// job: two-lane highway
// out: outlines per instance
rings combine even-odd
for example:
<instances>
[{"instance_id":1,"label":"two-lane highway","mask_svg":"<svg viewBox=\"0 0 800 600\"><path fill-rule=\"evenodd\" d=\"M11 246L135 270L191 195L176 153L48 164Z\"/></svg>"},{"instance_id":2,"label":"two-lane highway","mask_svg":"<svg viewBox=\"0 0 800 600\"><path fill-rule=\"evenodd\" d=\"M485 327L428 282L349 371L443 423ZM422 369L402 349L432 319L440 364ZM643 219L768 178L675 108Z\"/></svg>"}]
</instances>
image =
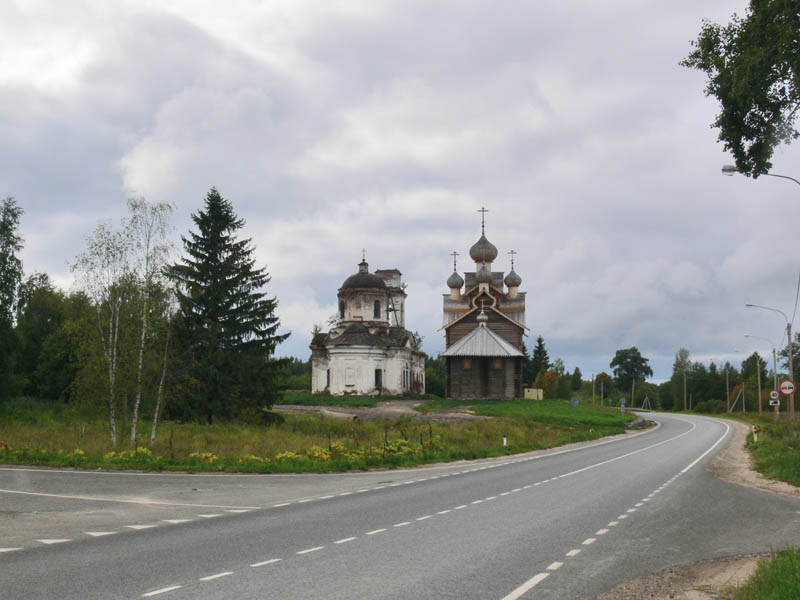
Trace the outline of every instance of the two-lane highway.
<instances>
[{"instance_id":1,"label":"two-lane highway","mask_svg":"<svg viewBox=\"0 0 800 600\"><path fill-rule=\"evenodd\" d=\"M500 459L405 470L336 475L269 476L135 475L0 469L0 502L13 509L0 525L0 589L2 598L286 598L588 598L625 580L672 565L707 557L768 550L800 541L800 501L719 481L703 469L730 436L730 426L718 419L658 414L659 428L574 447ZM40 527L32 510L54 511L56 516Z\"/></svg>"}]
</instances>

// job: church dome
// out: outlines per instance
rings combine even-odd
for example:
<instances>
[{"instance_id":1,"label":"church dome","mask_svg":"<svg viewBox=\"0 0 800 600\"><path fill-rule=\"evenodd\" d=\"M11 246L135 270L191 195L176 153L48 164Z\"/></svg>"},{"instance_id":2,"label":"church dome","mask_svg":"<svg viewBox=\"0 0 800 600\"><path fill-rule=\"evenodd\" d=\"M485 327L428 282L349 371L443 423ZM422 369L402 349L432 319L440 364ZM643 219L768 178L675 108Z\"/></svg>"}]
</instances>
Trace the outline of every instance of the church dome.
<instances>
[{"instance_id":1,"label":"church dome","mask_svg":"<svg viewBox=\"0 0 800 600\"><path fill-rule=\"evenodd\" d=\"M341 289L369 288L386 289L385 281L376 275L369 273L367 261L362 261L359 265L359 272L352 275L347 278L342 285Z\"/></svg>"},{"instance_id":2,"label":"church dome","mask_svg":"<svg viewBox=\"0 0 800 600\"><path fill-rule=\"evenodd\" d=\"M506 276L504 280L505 285L509 287L516 287L520 286L522 282L521 277L512 269Z\"/></svg>"},{"instance_id":3,"label":"church dome","mask_svg":"<svg viewBox=\"0 0 800 600\"><path fill-rule=\"evenodd\" d=\"M447 286L452 289L453 288L460 288L464 285L464 281L462 277L455 271L451 275L447 280Z\"/></svg>"},{"instance_id":4,"label":"church dome","mask_svg":"<svg viewBox=\"0 0 800 600\"><path fill-rule=\"evenodd\" d=\"M486 315L483 309L483 307L480 312L476 319L479 324L481 325L485 325L489 320L488 315Z\"/></svg>"},{"instance_id":5,"label":"church dome","mask_svg":"<svg viewBox=\"0 0 800 600\"><path fill-rule=\"evenodd\" d=\"M474 262L486 262L490 263L498 256L498 249L482 234L480 238L470 249L470 256Z\"/></svg>"},{"instance_id":6,"label":"church dome","mask_svg":"<svg viewBox=\"0 0 800 600\"><path fill-rule=\"evenodd\" d=\"M487 266L484 261L476 274L476 279L478 283L492 283L492 275L491 271Z\"/></svg>"}]
</instances>

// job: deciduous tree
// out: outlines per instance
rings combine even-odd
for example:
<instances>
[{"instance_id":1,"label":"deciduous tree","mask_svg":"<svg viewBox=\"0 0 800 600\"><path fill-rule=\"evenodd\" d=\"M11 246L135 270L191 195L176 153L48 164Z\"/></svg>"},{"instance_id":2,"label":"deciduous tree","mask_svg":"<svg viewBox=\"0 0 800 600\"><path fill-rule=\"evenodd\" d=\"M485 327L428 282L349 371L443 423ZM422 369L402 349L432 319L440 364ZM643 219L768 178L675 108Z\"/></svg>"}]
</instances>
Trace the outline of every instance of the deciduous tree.
<instances>
[{"instance_id":1,"label":"deciduous tree","mask_svg":"<svg viewBox=\"0 0 800 600\"><path fill-rule=\"evenodd\" d=\"M641 356L637 346L626 349L621 349L616 351L615 356L610 363L613 370L617 386L622 390L626 392L630 391L634 381L642 381L654 374L649 365L649 360Z\"/></svg>"},{"instance_id":2,"label":"deciduous tree","mask_svg":"<svg viewBox=\"0 0 800 600\"><path fill-rule=\"evenodd\" d=\"M18 390L21 383L16 375L13 362L17 349L17 336L13 328L14 314L18 287L22 278L22 263L18 255L22 248L23 239L18 232L20 218L23 212L13 197L6 197L0 204L0 382L0 402L14 395Z\"/></svg>"},{"instance_id":3,"label":"deciduous tree","mask_svg":"<svg viewBox=\"0 0 800 600\"><path fill-rule=\"evenodd\" d=\"M142 394L145 346L150 332L150 324L148 318L151 308L151 295L153 288L161 282L169 257L170 245L167 239L169 228L169 218L172 212L172 206L167 203L149 203L143 198L130 198L127 203L129 214L124 229L131 248L131 270L138 287L139 315L139 337L135 396L131 414L130 443L135 443L139 410Z\"/></svg>"},{"instance_id":4,"label":"deciduous tree","mask_svg":"<svg viewBox=\"0 0 800 600\"><path fill-rule=\"evenodd\" d=\"M776 145L797 139L799 134L794 125L800 103L800 53L797 46L800 33L800 11L796 0L751 0L743 19L734 14L727 26L704 20L699 36L692 44L694 49L680 64L705 72L708 77L705 94L716 97L720 104L720 111L712 125L720 130L718 138L733 155L739 171L753 177L768 172L771 166L770 159Z\"/></svg>"}]
</instances>

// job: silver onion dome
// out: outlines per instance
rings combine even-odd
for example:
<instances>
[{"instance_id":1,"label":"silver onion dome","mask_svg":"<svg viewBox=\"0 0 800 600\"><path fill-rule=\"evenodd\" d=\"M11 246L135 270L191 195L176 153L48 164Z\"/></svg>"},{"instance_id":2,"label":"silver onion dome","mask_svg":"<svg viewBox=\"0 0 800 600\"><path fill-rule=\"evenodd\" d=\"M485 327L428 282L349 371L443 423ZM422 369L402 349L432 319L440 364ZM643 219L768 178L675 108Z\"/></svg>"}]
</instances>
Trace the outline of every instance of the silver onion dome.
<instances>
[{"instance_id":1,"label":"silver onion dome","mask_svg":"<svg viewBox=\"0 0 800 600\"><path fill-rule=\"evenodd\" d=\"M505 285L510 288L511 287L516 287L520 286L522 282L521 277L512 269L506 276L504 280Z\"/></svg>"},{"instance_id":2,"label":"silver onion dome","mask_svg":"<svg viewBox=\"0 0 800 600\"><path fill-rule=\"evenodd\" d=\"M455 288L460 288L464 285L464 281L462 277L455 271L447 278L447 286L452 289Z\"/></svg>"},{"instance_id":3,"label":"silver onion dome","mask_svg":"<svg viewBox=\"0 0 800 600\"><path fill-rule=\"evenodd\" d=\"M490 263L498 256L498 249L482 234L480 238L470 249L470 256L474 262L486 262Z\"/></svg>"}]
</instances>

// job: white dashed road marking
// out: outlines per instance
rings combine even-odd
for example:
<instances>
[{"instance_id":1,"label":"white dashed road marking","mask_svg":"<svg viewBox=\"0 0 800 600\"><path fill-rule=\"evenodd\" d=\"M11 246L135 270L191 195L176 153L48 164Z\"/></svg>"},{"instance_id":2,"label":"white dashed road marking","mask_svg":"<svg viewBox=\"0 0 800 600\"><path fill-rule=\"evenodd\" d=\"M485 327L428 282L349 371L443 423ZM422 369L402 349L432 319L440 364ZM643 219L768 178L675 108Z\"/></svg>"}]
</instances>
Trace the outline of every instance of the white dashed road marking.
<instances>
[{"instance_id":1,"label":"white dashed road marking","mask_svg":"<svg viewBox=\"0 0 800 600\"><path fill-rule=\"evenodd\" d=\"M365 535L373 535L387 531L385 528L380 528L382 529L377 529L366 533Z\"/></svg>"},{"instance_id":2,"label":"white dashed road marking","mask_svg":"<svg viewBox=\"0 0 800 600\"><path fill-rule=\"evenodd\" d=\"M572 549L566 553L566 556L571 557L577 556L581 551L581 549Z\"/></svg>"},{"instance_id":3,"label":"white dashed road marking","mask_svg":"<svg viewBox=\"0 0 800 600\"><path fill-rule=\"evenodd\" d=\"M319 547L315 547L300 551L299 551L295 554L302 555L310 553L321 550L325 548L324 546L317 546Z\"/></svg>"},{"instance_id":4,"label":"white dashed road marking","mask_svg":"<svg viewBox=\"0 0 800 600\"><path fill-rule=\"evenodd\" d=\"M250 566L255 568L271 564L278 562L282 560L281 558L273 558L275 559L271 559L264 561L260 562L251 564Z\"/></svg>"},{"instance_id":5,"label":"white dashed road marking","mask_svg":"<svg viewBox=\"0 0 800 600\"><path fill-rule=\"evenodd\" d=\"M549 576L549 573L539 573L506 596L501 600L516 600Z\"/></svg>"},{"instance_id":6,"label":"white dashed road marking","mask_svg":"<svg viewBox=\"0 0 800 600\"><path fill-rule=\"evenodd\" d=\"M173 524L177 524L181 523L190 522L193 520L191 519L166 519L162 521L168 523Z\"/></svg>"},{"instance_id":7,"label":"white dashed road marking","mask_svg":"<svg viewBox=\"0 0 800 600\"><path fill-rule=\"evenodd\" d=\"M176 590L181 588L182 586L178 585L174 585L157 590L142 594L141 598L147 598L151 597L172 591Z\"/></svg>"},{"instance_id":8,"label":"white dashed road marking","mask_svg":"<svg viewBox=\"0 0 800 600\"><path fill-rule=\"evenodd\" d=\"M596 540L596 538L589 537L591 538L588 538L582 542L582 545L589 545L595 542Z\"/></svg>"},{"instance_id":9,"label":"white dashed road marking","mask_svg":"<svg viewBox=\"0 0 800 600\"><path fill-rule=\"evenodd\" d=\"M355 537L350 537L342 539L334 542L334 544L341 544L349 542L354 540L358 538Z\"/></svg>"},{"instance_id":10,"label":"white dashed road marking","mask_svg":"<svg viewBox=\"0 0 800 600\"><path fill-rule=\"evenodd\" d=\"M99 537L111 535L118 533L114 531L86 531L88 532L83 532L87 535L94 537Z\"/></svg>"},{"instance_id":11,"label":"white dashed road marking","mask_svg":"<svg viewBox=\"0 0 800 600\"><path fill-rule=\"evenodd\" d=\"M44 544L49 545L68 542L72 540L70 539L39 539L35 541L37 541Z\"/></svg>"},{"instance_id":12,"label":"white dashed road marking","mask_svg":"<svg viewBox=\"0 0 800 600\"><path fill-rule=\"evenodd\" d=\"M560 568L565 563L556 561L556 562L551 563L546 569L549 571L554 571Z\"/></svg>"},{"instance_id":13,"label":"white dashed road marking","mask_svg":"<svg viewBox=\"0 0 800 600\"><path fill-rule=\"evenodd\" d=\"M200 578L199 581L204 581L202 582L218 579L227 576L234 574L232 573L234 572L228 571Z\"/></svg>"}]
</instances>

